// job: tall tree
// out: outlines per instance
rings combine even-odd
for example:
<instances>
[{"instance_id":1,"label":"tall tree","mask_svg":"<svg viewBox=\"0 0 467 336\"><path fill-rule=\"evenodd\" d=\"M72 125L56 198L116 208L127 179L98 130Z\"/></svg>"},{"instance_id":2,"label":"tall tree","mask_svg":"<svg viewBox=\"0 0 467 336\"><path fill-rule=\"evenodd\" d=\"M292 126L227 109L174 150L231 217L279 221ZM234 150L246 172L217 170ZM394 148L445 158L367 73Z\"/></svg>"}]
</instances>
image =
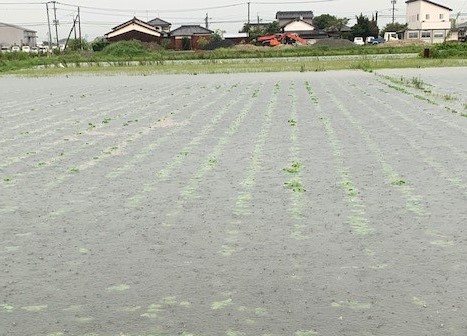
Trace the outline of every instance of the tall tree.
<instances>
[{"instance_id":1,"label":"tall tree","mask_svg":"<svg viewBox=\"0 0 467 336\"><path fill-rule=\"evenodd\" d=\"M318 28L322 30L332 30L341 31L344 26L348 23L349 19L347 18L339 18L333 15L327 14L322 14L322 15L314 17L313 20L313 25Z\"/></svg>"},{"instance_id":2,"label":"tall tree","mask_svg":"<svg viewBox=\"0 0 467 336\"><path fill-rule=\"evenodd\" d=\"M360 14L360 15L356 17L357 22L351 29L351 34L353 38L358 36L359 37L363 37L365 41L367 37L372 36L379 36L379 30L377 26L376 22L374 18L370 19L362 14Z\"/></svg>"}]
</instances>

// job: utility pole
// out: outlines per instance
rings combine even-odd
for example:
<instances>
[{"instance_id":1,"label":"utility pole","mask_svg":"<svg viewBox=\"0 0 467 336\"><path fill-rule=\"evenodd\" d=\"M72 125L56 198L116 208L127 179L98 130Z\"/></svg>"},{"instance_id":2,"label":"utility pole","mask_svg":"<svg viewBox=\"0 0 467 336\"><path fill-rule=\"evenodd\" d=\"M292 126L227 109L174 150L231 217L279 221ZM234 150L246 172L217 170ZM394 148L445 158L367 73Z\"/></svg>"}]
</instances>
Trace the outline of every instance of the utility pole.
<instances>
[{"instance_id":1,"label":"utility pole","mask_svg":"<svg viewBox=\"0 0 467 336\"><path fill-rule=\"evenodd\" d=\"M258 12L257 14L257 24L261 23L260 22L260 18Z\"/></svg>"},{"instance_id":2,"label":"utility pole","mask_svg":"<svg viewBox=\"0 0 467 336\"><path fill-rule=\"evenodd\" d=\"M205 25L206 29L209 29L209 18L208 13L206 13L205 20Z\"/></svg>"},{"instance_id":3,"label":"utility pole","mask_svg":"<svg viewBox=\"0 0 467 336\"><path fill-rule=\"evenodd\" d=\"M378 24L378 11L376 11L375 19L376 23L377 26Z\"/></svg>"},{"instance_id":4,"label":"utility pole","mask_svg":"<svg viewBox=\"0 0 467 336\"><path fill-rule=\"evenodd\" d=\"M395 21L395 5L397 2L397 0L391 0L392 8L392 21L393 25Z\"/></svg>"},{"instance_id":5,"label":"utility pole","mask_svg":"<svg viewBox=\"0 0 467 336\"><path fill-rule=\"evenodd\" d=\"M56 1L52 1L53 5L54 13L54 19L53 24L55 25L56 41L57 47L59 51L59 44L58 29L58 25L59 23L57 19Z\"/></svg>"},{"instance_id":6,"label":"utility pole","mask_svg":"<svg viewBox=\"0 0 467 336\"><path fill-rule=\"evenodd\" d=\"M49 46L48 46L51 52L52 44L52 40L51 29L50 22L49 7L47 2L46 4L47 17L48 25L48 38Z\"/></svg>"},{"instance_id":7,"label":"utility pole","mask_svg":"<svg viewBox=\"0 0 467 336\"><path fill-rule=\"evenodd\" d=\"M248 18L247 22L249 26L250 23L250 12L251 2L247 2L248 8Z\"/></svg>"},{"instance_id":8,"label":"utility pole","mask_svg":"<svg viewBox=\"0 0 467 336\"><path fill-rule=\"evenodd\" d=\"M83 47L82 39L81 24L80 8L78 5L78 28L79 34L80 48L82 51Z\"/></svg>"}]
</instances>

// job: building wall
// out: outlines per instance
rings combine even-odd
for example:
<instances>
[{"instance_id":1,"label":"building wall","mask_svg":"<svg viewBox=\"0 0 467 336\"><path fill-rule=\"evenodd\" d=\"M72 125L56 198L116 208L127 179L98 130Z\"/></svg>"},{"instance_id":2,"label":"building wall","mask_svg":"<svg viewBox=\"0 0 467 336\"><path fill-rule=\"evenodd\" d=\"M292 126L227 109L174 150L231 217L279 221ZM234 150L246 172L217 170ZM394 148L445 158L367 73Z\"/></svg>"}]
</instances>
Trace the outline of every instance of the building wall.
<instances>
[{"instance_id":1,"label":"building wall","mask_svg":"<svg viewBox=\"0 0 467 336\"><path fill-rule=\"evenodd\" d=\"M446 30L451 28L450 20L449 19L450 11L446 9L432 4L424 1L415 1L417 2L407 3L407 16L408 30Z\"/></svg>"},{"instance_id":2,"label":"building wall","mask_svg":"<svg viewBox=\"0 0 467 336\"><path fill-rule=\"evenodd\" d=\"M314 30L314 27L308 23L301 21L294 21L284 26L284 32L306 31L310 31L310 32Z\"/></svg>"},{"instance_id":3,"label":"building wall","mask_svg":"<svg viewBox=\"0 0 467 336\"><path fill-rule=\"evenodd\" d=\"M28 45L32 47L37 45L37 40L35 32L29 31L14 27L8 26L2 26L0 23L0 45L5 46L19 45L18 46Z\"/></svg>"},{"instance_id":4,"label":"building wall","mask_svg":"<svg viewBox=\"0 0 467 336\"><path fill-rule=\"evenodd\" d=\"M109 34L108 39L108 40L112 42L123 41L137 40L143 42L155 42L160 44L161 40L161 37L147 34L139 31L134 30L132 31L128 31L121 34L110 36Z\"/></svg>"},{"instance_id":5,"label":"building wall","mask_svg":"<svg viewBox=\"0 0 467 336\"><path fill-rule=\"evenodd\" d=\"M300 19L310 24L312 24L312 19L306 19L298 17L296 18L282 19L278 20L279 22L279 26L282 27L283 27L289 23L294 20L296 20Z\"/></svg>"},{"instance_id":6,"label":"building wall","mask_svg":"<svg viewBox=\"0 0 467 336\"><path fill-rule=\"evenodd\" d=\"M109 39L116 37L116 36L136 31L147 35L152 35L156 37L160 37L160 33L156 32L153 30L134 23L133 23L112 32L107 35Z\"/></svg>"},{"instance_id":7,"label":"building wall","mask_svg":"<svg viewBox=\"0 0 467 336\"><path fill-rule=\"evenodd\" d=\"M200 35L184 36L172 36L171 39L171 45L172 49L179 50L183 50L183 42L184 38L188 38L190 42L190 44L191 50L195 50L200 49L199 45L199 41L200 39L204 39L209 40L209 39L211 35L209 34L198 34Z\"/></svg>"}]
</instances>

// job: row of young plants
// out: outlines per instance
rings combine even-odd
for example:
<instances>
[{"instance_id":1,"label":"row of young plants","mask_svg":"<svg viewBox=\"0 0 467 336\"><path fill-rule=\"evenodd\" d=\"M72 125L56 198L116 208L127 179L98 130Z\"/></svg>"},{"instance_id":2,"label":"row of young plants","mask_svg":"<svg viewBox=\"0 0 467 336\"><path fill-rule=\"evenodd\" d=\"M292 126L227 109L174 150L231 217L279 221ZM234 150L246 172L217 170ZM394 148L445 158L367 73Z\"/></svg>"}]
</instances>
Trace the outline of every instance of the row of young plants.
<instances>
[{"instance_id":1,"label":"row of young plants","mask_svg":"<svg viewBox=\"0 0 467 336\"><path fill-rule=\"evenodd\" d=\"M245 173L240 183L240 190L237 195L234 206L232 219L224 229L226 237L220 250L220 253L225 256L230 256L237 252L238 244L238 236L240 235L242 227L246 224L247 219L251 214L251 208L254 201L254 196L253 192L257 184L256 180L257 176L261 170L264 153L264 148L270 135L273 117L277 111L277 105L280 88L280 83L275 83L271 96L268 100L269 102L266 107L261 124L261 128L257 134L254 144L254 149L251 155L250 163L245 170ZM255 97L259 95L259 91L255 93Z\"/></svg>"},{"instance_id":2,"label":"row of young plants","mask_svg":"<svg viewBox=\"0 0 467 336\"><path fill-rule=\"evenodd\" d=\"M73 112L72 116L64 120L61 118L57 118L57 124L49 125L44 126L47 131L41 128L37 128L30 133L39 134L38 136L28 135L35 146L40 142L41 146L33 151L17 156L5 161L4 166L9 166L20 162L24 160L37 158L40 161L33 164L34 169L21 175L21 180L32 175L39 174L41 170L55 163L59 164L68 158L72 159L83 156L82 152L89 152L90 147L99 149L99 143L105 138L116 135L116 133L107 134L110 125L123 118L127 123L129 118L134 118L139 117L141 120L148 117L138 116L138 112L145 109L145 106L139 109L132 109L133 104L130 99L126 99L127 103L112 110L112 113L120 113L109 117L109 112L107 108L103 108L101 113L93 114L93 118L100 122L88 123L87 128L81 130L75 134L65 134L66 138L57 139L57 129L65 124L73 127L82 125L82 122L76 119L80 112L84 113L93 107L89 106L82 106ZM68 173L76 173L96 165L101 158L105 155L115 154L114 152L120 148L114 144L107 149L102 150L102 153L92 155L91 159L77 166L71 167L64 172L48 185L48 188L52 188L62 183L70 177ZM167 95L161 95L155 101L152 97L147 99L148 103L161 102L168 99ZM69 149L58 152L57 148L65 144ZM127 145L129 142L125 141L120 143L121 147ZM42 141L43 138L56 140L46 142ZM24 148L24 141L18 144L22 146L17 150ZM167 87L167 93L170 92L171 87ZM128 115L129 110L134 115ZM132 119L133 122L138 119Z\"/></svg>"},{"instance_id":3,"label":"row of young plants","mask_svg":"<svg viewBox=\"0 0 467 336\"><path fill-rule=\"evenodd\" d=\"M99 148L99 152L93 155L88 154L88 159L78 163L73 167L50 183L48 187L52 188L56 187L72 176L70 173L78 173L84 171L104 162L112 157L123 155L125 150L132 145L137 144L145 138L151 135L163 120L172 117L175 112L170 110L154 118L154 114L140 112L148 111L152 106L157 107L156 111L160 112L164 110L165 104L170 107L174 96L168 93L182 89L183 84L178 84L171 87L167 87L157 99L148 96L148 103L138 108L131 108L131 114L127 114L123 124L114 126L113 128L121 129L124 127L129 129L125 132L122 132L127 136L116 142L114 142L106 148ZM187 89L188 95L184 97L189 103L195 105L202 99L200 94L203 89L197 85L192 88ZM82 156L79 148L77 151L71 154L75 157ZM122 133L114 132L109 136L114 137L119 137ZM144 129L138 126L129 128L130 124L134 125L138 124L145 125ZM183 104L183 100L181 99L176 102ZM132 118L140 118L138 119L128 120ZM100 140L96 140L97 145ZM83 150L87 152L85 146ZM166 141L169 137L165 136ZM144 149L148 151L149 147Z\"/></svg>"},{"instance_id":4,"label":"row of young plants","mask_svg":"<svg viewBox=\"0 0 467 336\"><path fill-rule=\"evenodd\" d=\"M214 100L209 100L205 103L203 94L196 94L195 99L192 99L177 110L191 110L190 114L182 120L171 126L169 125L171 131L151 142L135 153L132 157L125 161L124 165L115 168L106 175L106 178L113 179L118 177L132 170L146 159L153 154L155 150L171 139L180 132L184 131L186 127L190 127L192 121L207 109L217 105L219 102L223 102L230 94L234 93L238 85L234 84L230 88L220 85L215 85L215 90L221 90L222 94ZM166 116L160 119L160 123L171 122L171 114L167 114ZM181 151L177 156L187 155L186 151ZM199 87L204 91L208 88L204 86ZM151 190L150 183L147 187ZM204 103L199 105L202 100Z\"/></svg>"},{"instance_id":5,"label":"row of young plants","mask_svg":"<svg viewBox=\"0 0 467 336\"><path fill-rule=\"evenodd\" d=\"M370 104L359 99L359 102L374 112L372 115L381 120L383 124L391 130L391 134L396 134L416 152L419 158L436 172L438 176L446 181L456 188L460 190L467 196L467 183L464 182L462 176L455 176L452 172L436 159L433 156L428 149L422 147L412 134L410 135L404 134L399 127L394 122L383 113L377 113L377 109ZM423 126L408 115L387 102L375 98L370 94L365 95L376 104L380 104L384 105L394 114L398 116L414 129L418 129L423 135L431 134L434 130ZM443 146L448 151L463 161L467 160L467 155L458 149L450 143L442 142L438 139L432 141L436 141L438 146Z\"/></svg>"},{"instance_id":6,"label":"row of young plants","mask_svg":"<svg viewBox=\"0 0 467 336\"><path fill-rule=\"evenodd\" d=\"M403 196L406 201L406 206L407 210L413 213L417 216L426 216L428 213L423 201L423 197L416 192L414 187L409 182L404 180L401 175L389 161L386 157L385 153L381 150L377 142L372 138L370 134L352 114L342 101L337 99L334 94L328 93L329 97L335 104L337 108L346 119L352 127L356 130L363 140L365 144L375 157L380 166L386 178L386 182L397 189ZM335 84L339 89L348 94L353 94L341 83L335 80ZM356 97L357 101L365 106L364 102L358 97Z\"/></svg>"},{"instance_id":7,"label":"row of young plants","mask_svg":"<svg viewBox=\"0 0 467 336\"><path fill-rule=\"evenodd\" d=\"M291 229L291 237L295 239L300 240L310 238L305 234L304 230L307 226L304 222L304 194L306 191L303 185L302 177L303 169L299 139L300 135L300 120L298 119L297 106L297 95L294 81L293 83L292 81L288 89L288 95L290 106L290 113L288 123L290 130L290 143L289 158L290 166L283 169L288 179L284 184L286 188L292 191L289 197L290 206L289 211L293 222L293 226ZM306 82L308 92L310 92L311 88L308 82Z\"/></svg>"},{"instance_id":8,"label":"row of young plants","mask_svg":"<svg viewBox=\"0 0 467 336\"><path fill-rule=\"evenodd\" d=\"M194 100L193 105L196 107L187 119L185 119L180 127L175 128L165 136L157 139L157 141L149 145L139 157L144 158L165 142L169 141L178 133L188 126L192 126L191 123L194 119L208 109L211 109L222 102L223 107L216 112L212 117L189 143L179 150L175 156L164 165L166 166L154 173L154 177L149 181L144 184L143 189L132 196L128 198L127 204L133 207L140 205L148 193L151 193L158 184L163 181L167 181L175 170L182 165L184 161L188 159L192 151L214 131L225 115L247 95L251 87L242 87L240 93L236 93L239 85L235 84L230 88L236 91L226 90L214 100L210 100L201 106ZM225 103L225 99L230 97L230 100ZM205 96L199 94L200 99ZM117 172L121 173L121 168ZM212 161L211 164L216 163Z\"/></svg>"},{"instance_id":9,"label":"row of young plants","mask_svg":"<svg viewBox=\"0 0 467 336\"><path fill-rule=\"evenodd\" d=\"M429 103L436 106L442 106L447 111L458 116L467 117L467 102L461 97L459 97L453 94L443 94L436 92L433 86L416 77L408 78L402 76L399 78L392 76L385 75L387 76L378 75L381 83L385 83L389 87L400 92L413 96L418 99Z\"/></svg>"},{"instance_id":10,"label":"row of young plants","mask_svg":"<svg viewBox=\"0 0 467 336\"><path fill-rule=\"evenodd\" d=\"M463 197L467 198L467 184L458 176L453 176L452 173L437 160L425 149L423 149L412 134L408 135L404 134L391 118L387 117L385 113L382 113L370 103L359 98L359 103L372 111L372 115L381 120L383 124L391 130L391 134L395 134L401 138L416 152L418 157L432 169L440 178L444 180L463 193ZM428 219L431 215L425 208L420 206L422 202L425 203L420 195L417 195L414 187L409 186L405 180L397 180L391 184L399 190L407 202L407 209L415 214L418 219ZM424 233L431 238L436 237L430 244L442 247L449 247L453 245L453 241L447 236L441 234L437 231L430 228ZM419 123L407 117L407 113L394 108L394 106L386 103L388 110L402 118L415 129L420 129ZM421 134L430 134L434 130L425 130L421 129ZM394 173L394 171L385 169L385 173L389 174ZM375 151L378 151L374 144L369 146ZM375 104L382 103L372 98ZM368 139L369 133L362 135ZM341 89L345 89L342 85Z\"/></svg>"},{"instance_id":11,"label":"row of young plants","mask_svg":"<svg viewBox=\"0 0 467 336\"><path fill-rule=\"evenodd\" d=\"M348 215L348 220L352 230L359 235L363 236L371 234L374 232L374 228L372 228L368 220L366 207L363 201L349 166L347 165L342 144L337 135L334 127L330 119L324 113L319 102L319 98L314 93L309 85L308 92L311 103L314 104L314 108L325 131L328 143L332 151L334 158L334 169L340 181L339 185L346 195L346 202L350 208L351 214Z\"/></svg>"},{"instance_id":12,"label":"row of young plants","mask_svg":"<svg viewBox=\"0 0 467 336\"><path fill-rule=\"evenodd\" d=\"M102 111L93 114L94 123L89 122L85 129L81 129L74 134L65 135L66 138L57 138L61 131L65 127L79 127L83 123L78 119L81 114L101 105L95 101L88 103L83 101L81 105L71 111L67 111L67 117L62 117L64 110L57 108L52 109L55 111L59 110L60 115L44 111L49 108L43 107L39 107L34 114L45 114L49 116L42 118L30 118L24 117L27 121L16 125L8 129L9 132L17 130L24 130L16 139L22 139L11 146L5 146L5 151L18 153L22 150L29 144L35 147L40 143L40 148L35 149L9 159L5 159L1 167L5 168L13 164L18 163L29 158L39 157L42 161L37 164L51 161L41 157L41 153L53 152L57 156L56 149L66 141L68 145L82 142L82 136L91 133L95 133L107 126L112 118L116 120L123 117L123 112L130 110L132 94L127 93L120 97L128 102L111 111L113 116L109 119L109 111L105 108L97 108ZM111 103L118 95L108 97L102 104ZM97 140L86 143L91 146L95 144ZM58 154L63 159L65 153ZM6 138L1 141L11 141ZM43 125L39 127L35 126L36 124ZM44 166L48 164L42 164L39 166Z\"/></svg>"}]
</instances>

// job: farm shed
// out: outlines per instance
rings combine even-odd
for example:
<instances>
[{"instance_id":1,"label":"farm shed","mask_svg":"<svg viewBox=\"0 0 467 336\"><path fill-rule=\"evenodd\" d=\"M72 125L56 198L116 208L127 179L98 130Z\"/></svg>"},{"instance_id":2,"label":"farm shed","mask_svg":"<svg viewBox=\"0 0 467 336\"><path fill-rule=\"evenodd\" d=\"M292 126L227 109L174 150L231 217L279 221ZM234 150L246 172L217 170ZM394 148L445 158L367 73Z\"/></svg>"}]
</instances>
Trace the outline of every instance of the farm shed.
<instances>
[{"instance_id":1,"label":"farm shed","mask_svg":"<svg viewBox=\"0 0 467 336\"><path fill-rule=\"evenodd\" d=\"M9 47L14 45L21 46L28 45L26 46L35 47L37 44L37 32L33 30L28 29L15 25L0 22L0 45Z\"/></svg>"},{"instance_id":2,"label":"farm shed","mask_svg":"<svg viewBox=\"0 0 467 336\"><path fill-rule=\"evenodd\" d=\"M213 33L213 31L198 25L184 25L170 32L171 40L171 45L173 49L180 50L192 50L199 49L199 40L203 38L208 39Z\"/></svg>"},{"instance_id":3,"label":"farm shed","mask_svg":"<svg viewBox=\"0 0 467 336\"><path fill-rule=\"evenodd\" d=\"M134 18L120 25L113 28L111 32L107 33L105 36L109 41L114 42L126 40L138 40L142 42L156 42L160 44L161 40L162 33L156 30L156 28L145 22L134 17Z\"/></svg>"}]
</instances>

